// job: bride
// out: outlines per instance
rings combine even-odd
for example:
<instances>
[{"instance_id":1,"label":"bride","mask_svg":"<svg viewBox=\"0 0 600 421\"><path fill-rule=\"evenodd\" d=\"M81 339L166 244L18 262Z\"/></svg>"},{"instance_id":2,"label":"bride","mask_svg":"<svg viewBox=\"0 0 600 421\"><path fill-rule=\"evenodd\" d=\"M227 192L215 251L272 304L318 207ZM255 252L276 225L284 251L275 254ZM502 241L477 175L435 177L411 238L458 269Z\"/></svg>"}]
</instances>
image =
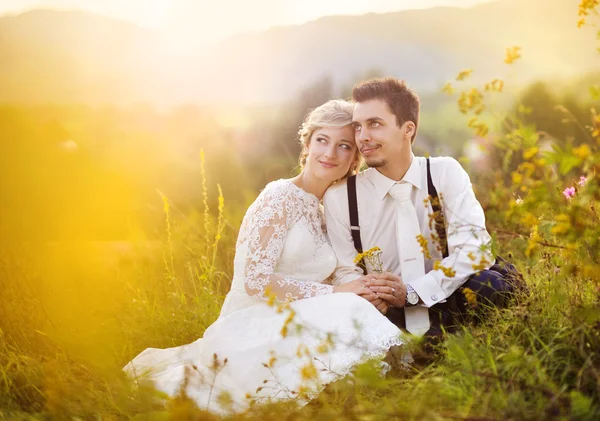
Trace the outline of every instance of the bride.
<instances>
[{"instance_id":1,"label":"bride","mask_svg":"<svg viewBox=\"0 0 600 421\"><path fill-rule=\"evenodd\" d=\"M206 331L203 337L188 345L165 349L147 348L124 367L127 374L137 380L151 382L155 388L171 396L183 393L201 408L224 414L241 411L254 403L294 400L301 406L316 396L326 384L341 378L359 363L372 358L383 358L391 347L402 344L401 331L383 315L387 304L375 296L360 280L334 286L326 283L336 268L337 259L327 236L320 201L328 187L336 181L356 172L360 165L360 156L354 141L352 121L353 104L340 100L331 100L309 113L299 132L302 145L301 172L298 176L269 183L248 210L242 222L236 247L233 281L218 318Z\"/></svg>"}]
</instances>

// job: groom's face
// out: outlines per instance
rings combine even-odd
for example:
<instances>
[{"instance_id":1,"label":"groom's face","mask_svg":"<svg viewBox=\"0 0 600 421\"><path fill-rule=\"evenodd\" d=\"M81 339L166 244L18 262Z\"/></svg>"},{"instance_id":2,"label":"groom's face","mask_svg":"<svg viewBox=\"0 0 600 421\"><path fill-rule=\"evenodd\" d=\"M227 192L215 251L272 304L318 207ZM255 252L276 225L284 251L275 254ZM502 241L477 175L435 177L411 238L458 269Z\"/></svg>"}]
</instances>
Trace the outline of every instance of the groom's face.
<instances>
[{"instance_id":1,"label":"groom's face","mask_svg":"<svg viewBox=\"0 0 600 421\"><path fill-rule=\"evenodd\" d=\"M359 149L369 167L385 167L389 162L397 159L404 154L406 148L410 148L410 139L406 139L406 123L399 128L396 117L391 111L385 101L378 99L373 99L362 102L357 102L354 109L353 120L356 142Z\"/></svg>"}]
</instances>

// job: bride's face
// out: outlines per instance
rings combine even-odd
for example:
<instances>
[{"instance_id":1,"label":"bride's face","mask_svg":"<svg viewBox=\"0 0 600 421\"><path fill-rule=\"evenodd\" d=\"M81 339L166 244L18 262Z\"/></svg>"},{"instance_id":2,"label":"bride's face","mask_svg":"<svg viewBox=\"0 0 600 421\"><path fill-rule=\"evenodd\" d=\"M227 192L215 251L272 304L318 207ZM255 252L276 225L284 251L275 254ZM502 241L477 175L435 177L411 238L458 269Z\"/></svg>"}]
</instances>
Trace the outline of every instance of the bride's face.
<instances>
[{"instance_id":1,"label":"bride's face","mask_svg":"<svg viewBox=\"0 0 600 421\"><path fill-rule=\"evenodd\" d=\"M357 159L357 149L354 136L355 131L352 124L341 128L319 128L313 132L308 149L308 153L305 170L316 177L332 182L345 176L349 170L351 165Z\"/></svg>"}]
</instances>

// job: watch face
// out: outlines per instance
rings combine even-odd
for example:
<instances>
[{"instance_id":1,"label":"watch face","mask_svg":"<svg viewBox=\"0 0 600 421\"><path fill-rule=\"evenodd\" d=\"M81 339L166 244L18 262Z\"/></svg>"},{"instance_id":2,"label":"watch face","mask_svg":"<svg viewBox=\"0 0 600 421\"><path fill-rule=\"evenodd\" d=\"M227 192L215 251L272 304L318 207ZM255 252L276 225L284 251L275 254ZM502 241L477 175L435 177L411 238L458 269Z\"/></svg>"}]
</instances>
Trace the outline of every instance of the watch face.
<instances>
[{"instance_id":1,"label":"watch face","mask_svg":"<svg viewBox=\"0 0 600 421\"><path fill-rule=\"evenodd\" d=\"M416 292L412 291L407 294L407 300L409 304L414 305L418 303L419 299L418 295Z\"/></svg>"}]
</instances>

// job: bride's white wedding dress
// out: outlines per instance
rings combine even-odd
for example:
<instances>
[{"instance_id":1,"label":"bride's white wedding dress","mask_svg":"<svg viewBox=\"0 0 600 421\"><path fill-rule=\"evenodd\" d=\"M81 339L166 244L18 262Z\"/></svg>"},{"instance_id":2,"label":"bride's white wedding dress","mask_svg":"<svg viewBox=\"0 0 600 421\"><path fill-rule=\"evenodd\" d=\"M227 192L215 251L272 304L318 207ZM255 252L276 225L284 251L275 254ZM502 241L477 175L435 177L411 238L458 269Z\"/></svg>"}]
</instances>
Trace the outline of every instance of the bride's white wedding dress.
<instances>
[{"instance_id":1,"label":"bride's white wedding dress","mask_svg":"<svg viewBox=\"0 0 600 421\"><path fill-rule=\"evenodd\" d=\"M315 396L326 384L344 376L357 364L371 358L383 358L389 348L402 343L400 330L366 300L352 293L333 293L333 287L324 283L332 274L338 262L327 237L321 208L317 198L298 187L289 180L278 180L267 185L245 215L237 242L232 285L218 318L205 332L204 337L190 344L166 349L146 349L125 366L124 370L131 376L139 380L151 381L156 388L172 396L182 391L202 408L221 413L244 410L251 403L295 398L302 405Z\"/></svg>"}]
</instances>

